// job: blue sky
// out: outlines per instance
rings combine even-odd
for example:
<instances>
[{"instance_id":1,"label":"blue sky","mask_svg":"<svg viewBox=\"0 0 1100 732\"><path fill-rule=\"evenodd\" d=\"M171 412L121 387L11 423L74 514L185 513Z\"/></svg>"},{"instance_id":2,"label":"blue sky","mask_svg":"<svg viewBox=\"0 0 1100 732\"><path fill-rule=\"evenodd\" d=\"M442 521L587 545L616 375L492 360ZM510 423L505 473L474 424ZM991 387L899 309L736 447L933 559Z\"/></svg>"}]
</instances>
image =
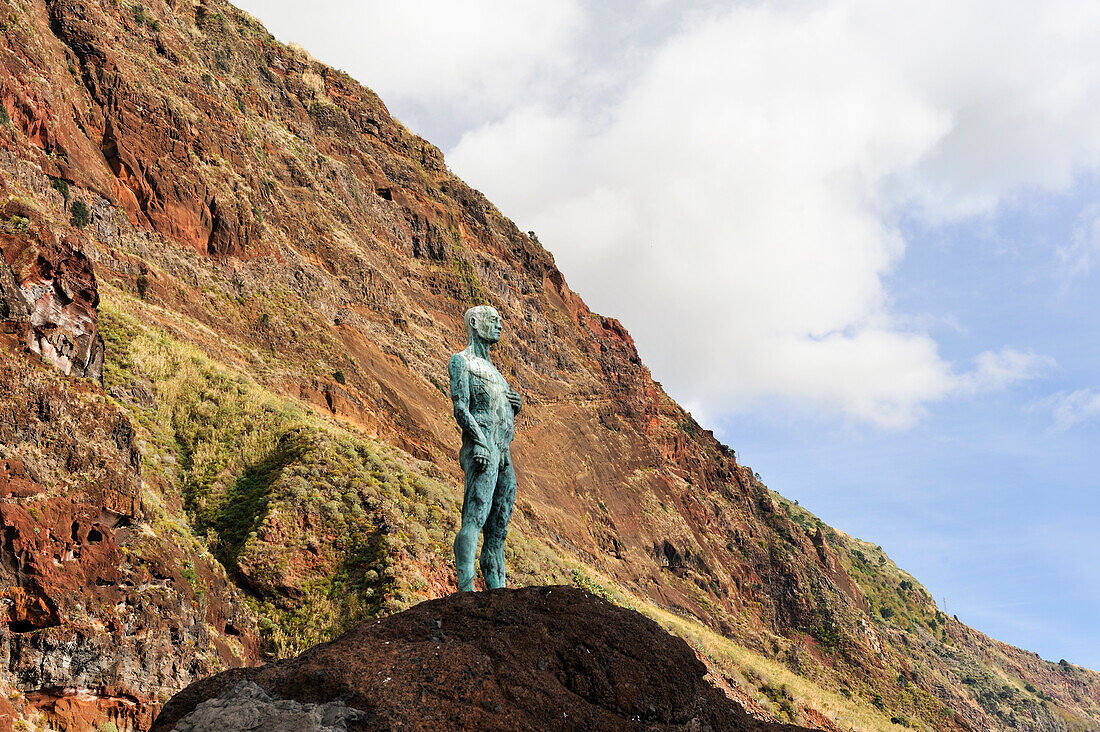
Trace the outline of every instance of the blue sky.
<instances>
[{"instance_id":1,"label":"blue sky","mask_svg":"<svg viewBox=\"0 0 1100 732\"><path fill-rule=\"evenodd\" d=\"M276 34L375 88L398 118L443 149L451 169L481 190L524 229L536 230L574 287L595 310L621 318L659 381L775 488L846 532L881 545L959 618L995 637L1044 655L1100 668L1100 553L1098 549L1100 442L1100 17L1100 4L1074 0L1043 3L939 0L691 1L500 0L315 3L240 1Z\"/></svg>"},{"instance_id":2,"label":"blue sky","mask_svg":"<svg viewBox=\"0 0 1100 732\"><path fill-rule=\"evenodd\" d=\"M1100 602L1100 533L1100 422L1093 419L1062 426L1055 417L1050 397L1100 383L1100 272L1069 272L1057 246L1072 241L1081 215L1100 195L1096 182L1086 178L1061 195L1034 194L999 208L993 215L942 226L905 225L909 252L889 281L898 311L925 314L946 358L960 358L1011 341L1055 359L1042 377L998 394L934 404L916 426L899 432L807 415L794 404L773 412L765 408L718 419L718 433L776 489L851 534L882 545L889 555L930 589L940 607L993 636L1037 652L1051 660L1065 659L1100 668L1100 635L1094 622Z\"/></svg>"}]
</instances>

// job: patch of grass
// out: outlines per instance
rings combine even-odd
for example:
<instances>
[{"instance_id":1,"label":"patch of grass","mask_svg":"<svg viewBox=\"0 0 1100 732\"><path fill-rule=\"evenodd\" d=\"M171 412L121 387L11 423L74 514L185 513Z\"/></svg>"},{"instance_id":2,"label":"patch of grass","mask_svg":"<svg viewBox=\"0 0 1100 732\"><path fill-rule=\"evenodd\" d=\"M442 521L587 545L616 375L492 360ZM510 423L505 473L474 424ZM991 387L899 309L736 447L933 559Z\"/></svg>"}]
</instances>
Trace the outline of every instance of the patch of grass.
<instances>
[{"instance_id":1,"label":"patch of grass","mask_svg":"<svg viewBox=\"0 0 1100 732\"><path fill-rule=\"evenodd\" d=\"M281 435L270 453L257 462L247 465L228 488L223 499L214 504L215 513L207 517L205 523L218 532L218 540L216 555L226 566L234 567L247 540L259 523L266 516L271 493L273 488L287 467L300 459L308 448L308 437L302 429L294 429Z\"/></svg>"},{"instance_id":2,"label":"patch of grass","mask_svg":"<svg viewBox=\"0 0 1100 732\"><path fill-rule=\"evenodd\" d=\"M688 414L684 419L679 422L677 426L678 429L694 439L698 437L700 428L697 422Z\"/></svg>"},{"instance_id":3,"label":"patch of grass","mask_svg":"<svg viewBox=\"0 0 1100 732\"><path fill-rule=\"evenodd\" d=\"M149 14L141 4L136 4L130 7L134 15L135 21L150 28L155 32L159 32L161 28L159 20Z\"/></svg>"},{"instance_id":4,"label":"patch of grass","mask_svg":"<svg viewBox=\"0 0 1100 732\"><path fill-rule=\"evenodd\" d=\"M467 260L460 258L455 258L452 263L458 283L458 295L465 304L472 305L487 304L489 299L476 273L474 266Z\"/></svg>"},{"instance_id":5,"label":"patch of grass","mask_svg":"<svg viewBox=\"0 0 1100 732\"><path fill-rule=\"evenodd\" d=\"M13 215L8 219L5 228L9 233L24 234L28 233L30 222L28 218L17 215Z\"/></svg>"},{"instance_id":6,"label":"patch of grass","mask_svg":"<svg viewBox=\"0 0 1100 732\"><path fill-rule=\"evenodd\" d=\"M396 452L365 437L348 432L287 399L268 392L246 376L210 359L191 345L177 341L127 309L145 307L138 301L106 289L99 322L109 353L103 374L108 387L126 394L137 381L151 386L155 396L153 409L128 404L132 419L140 426L148 451L172 458L144 462L163 471L161 478L180 493L194 534L204 537L212 552L250 593L260 622L262 650L269 656L289 656L330 638L366 616L395 611L426 597L432 592L417 566L432 566L449 553L461 509L455 492L413 471ZM521 541L512 541L512 560L529 571L547 573L544 558Z\"/></svg>"},{"instance_id":7,"label":"patch of grass","mask_svg":"<svg viewBox=\"0 0 1100 732\"><path fill-rule=\"evenodd\" d=\"M649 603L631 596L636 610L656 621L668 631L683 638L713 665L741 686L756 689L767 699L767 693L761 687L765 685L781 689L785 687L793 703L816 710L844 729L884 731L894 729L888 717L861 697L851 693L834 693L795 673L781 663L742 646L695 621L656 607Z\"/></svg>"},{"instance_id":8,"label":"patch of grass","mask_svg":"<svg viewBox=\"0 0 1100 732\"><path fill-rule=\"evenodd\" d=\"M615 596L608 588L598 583L592 579L582 570L575 567L572 571L572 584L577 587L587 591L610 602L615 602Z\"/></svg>"},{"instance_id":9,"label":"patch of grass","mask_svg":"<svg viewBox=\"0 0 1100 732\"><path fill-rule=\"evenodd\" d=\"M794 721L797 717L797 710L794 704L794 699L789 690L786 684L777 684L769 682L765 682L759 688L761 692L775 705L781 716L786 718L789 721Z\"/></svg>"},{"instance_id":10,"label":"patch of grass","mask_svg":"<svg viewBox=\"0 0 1100 732\"><path fill-rule=\"evenodd\" d=\"M82 228L86 226L90 223L91 217L90 210L83 201L77 200L71 204L70 211L71 215L70 219L70 223L78 228Z\"/></svg>"},{"instance_id":11,"label":"patch of grass","mask_svg":"<svg viewBox=\"0 0 1100 732\"><path fill-rule=\"evenodd\" d=\"M66 202L68 201L70 190L68 182L63 179L58 178L53 180L51 186L54 190L58 191L63 197Z\"/></svg>"}]
</instances>

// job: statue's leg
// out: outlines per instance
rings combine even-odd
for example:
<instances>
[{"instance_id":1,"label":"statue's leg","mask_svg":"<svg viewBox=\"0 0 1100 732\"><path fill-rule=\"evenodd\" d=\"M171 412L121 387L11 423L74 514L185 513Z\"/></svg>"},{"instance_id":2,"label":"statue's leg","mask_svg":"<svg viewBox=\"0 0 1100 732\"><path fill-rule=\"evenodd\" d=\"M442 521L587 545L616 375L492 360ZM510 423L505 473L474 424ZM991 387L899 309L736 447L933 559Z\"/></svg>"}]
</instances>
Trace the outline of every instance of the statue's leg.
<instances>
[{"instance_id":1,"label":"statue's leg","mask_svg":"<svg viewBox=\"0 0 1100 732\"><path fill-rule=\"evenodd\" d=\"M478 470L472 458L472 454L464 450L460 454L460 462L465 473L465 487L461 527L455 539L454 546L459 591L474 591L475 561L478 538L490 512L496 473L492 465L485 471Z\"/></svg>"},{"instance_id":2,"label":"statue's leg","mask_svg":"<svg viewBox=\"0 0 1100 732\"><path fill-rule=\"evenodd\" d=\"M503 551L515 498L516 486L515 474L510 458L506 458L500 468L497 478L491 506L484 529L484 540L480 560L480 565L488 587L492 589L506 587L506 575L505 560Z\"/></svg>"}]
</instances>

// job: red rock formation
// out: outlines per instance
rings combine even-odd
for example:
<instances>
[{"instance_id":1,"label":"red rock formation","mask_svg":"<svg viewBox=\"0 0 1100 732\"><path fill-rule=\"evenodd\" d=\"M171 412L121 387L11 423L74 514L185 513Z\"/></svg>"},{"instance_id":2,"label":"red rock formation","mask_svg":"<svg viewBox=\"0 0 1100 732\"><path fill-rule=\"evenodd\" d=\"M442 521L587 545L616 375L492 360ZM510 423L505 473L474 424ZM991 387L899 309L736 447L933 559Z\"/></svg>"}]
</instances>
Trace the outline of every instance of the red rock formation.
<instances>
[{"instance_id":1,"label":"red rock formation","mask_svg":"<svg viewBox=\"0 0 1100 732\"><path fill-rule=\"evenodd\" d=\"M103 364L103 343L97 329L98 295L91 263L84 254L77 233L66 232L60 240L33 207L12 197L0 205L0 221L6 222L0 232L0 304L0 318L6 322L6 330L20 334L27 348L68 375L101 379Z\"/></svg>"},{"instance_id":2,"label":"red rock formation","mask_svg":"<svg viewBox=\"0 0 1100 732\"><path fill-rule=\"evenodd\" d=\"M37 709L62 729L91 730L110 720L122 730L146 729L160 704L159 694L224 666L255 661L258 652L251 617L240 608L220 570L209 557L189 555L177 537L159 536L147 522L141 503L140 460L129 419L88 390L86 398L75 398L69 386L45 367L30 365L6 348L0 354L0 444L6 457L0 460L0 612L5 613L6 680L15 680L26 693L25 710ZM194 658L182 649L188 648L204 649ZM236 634L230 645L227 627Z\"/></svg>"}]
</instances>

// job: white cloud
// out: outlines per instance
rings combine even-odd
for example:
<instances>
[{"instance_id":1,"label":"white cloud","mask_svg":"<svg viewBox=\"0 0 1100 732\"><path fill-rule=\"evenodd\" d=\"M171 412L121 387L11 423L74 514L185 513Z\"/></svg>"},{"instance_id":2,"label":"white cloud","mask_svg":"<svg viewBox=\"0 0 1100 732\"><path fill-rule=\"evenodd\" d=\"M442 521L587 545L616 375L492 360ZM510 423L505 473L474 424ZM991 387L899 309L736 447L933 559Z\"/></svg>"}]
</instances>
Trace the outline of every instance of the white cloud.
<instances>
[{"instance_id":1,"label":"white cloud","mask_svg":"<svg viewBox=\"0 0 1100 732\"><path fill-rule=\"evenodd\" d=\"M1070 392L1059 392L1041 401L1037 406L1041 409L1050 411L1054 418L1056 431L1064 431L1083 423L1090 421L1100 416L1100 390L1090 389L1083 389Z\"/></svg>"},{"instance_id":2,"label":"white cloud","mask_svg":"<svg viewBox=\"0 0 1100 732\"><path fill-rule=\"evenodd\" d=\"M646 3L569 0L551 3L509 0L315 3L304 17L298 3L249 1L281 37L303 41L318 57L349 70L448 150L448 163L525 229L536 230L574 286L596 309L624 319L656 374L678 398L718 413L764 398L781 397L884 425L907 426L936 400L1005 386L1040 373L1043 357L1011 350L979 355L969 372L943 358L920 313L895 313L885 282L906 251L896 221L903 212L932 222L990 214L1002 203L1035 189L1062 190L1100 162L1100 3L1066 0L1039 3L984 0L860 0ZM1069 262L1091 262L1083 243L1063 255Z\"/></svg>"},{"instance_id":3,"label":"white cloud","mask_svg":"<svg viewBox=\"0 0 1100 732\"><path fill-rule=\"evenodd\" d=\"M434 2L430 0L403 0L399 2L373 2L358 4L358 12L364 19L361 43L374 46L368 58L389 60L367 70L368 78L378 78L380 93L402 97L441 100L459 107L473 106L479 115L490 114L513 105L516 99L536 91L529 87L568 70L568 52L582 18L579 5L571 0L468 0L464 2ZM411 45L401 29L414 29L418 42Z\"/></svg>"},{"instance_id":4,"label":"white cloud","mask_svg":"<svg viewBox=\"0 0 1100 732\"><path fill-rule=\"evenodd\" d=\"M388 103L404 107L417 119L405 121L423 124L436 130L465 122L480 121L509 109L519 98L552 91L541 86L575 74L576 43L584 15L578 0L464 0L460 2L433 0L369 1L352 3L335 0L313 0L305 13L301 3L288 0L241 0L236 4L261 18L273 33L285 40L299 42L322 61L347 70L377 92ZM446 114L450 119L448 125L431 124L431 114Z\"/></svg>"},{"instance_id":5,"label":"white cloud","mask_svg":"<svg viewBox=\"0 0 1100 732\"><path fill-rule=\"evenodd\" d=\"M1058 248L1058 252L1066 274L1073 276L1087 274L1091 269L1100 253L1100 204L1094 204L1084 208L1079 215L1070 242Z\"/></svg>"},{"instance_id":6,"label":"white cloud","mask_svg":"<svg viewBox=\"0 0 1100 732\"><path fill-rule=\"evenodd\" d=\"M1041 373L1050 360L1011 349L978 355L973 371L961 371L943 358L931 336L912 327L919 318L894 314L884 280L903 255L906 245L893 221L900 212L916 210L931 221L991 213L1002 202L1031 188L1060 189L1100 160L1100 56L1094 53L1100 7L1085 3L1027 4L934 2L886 3L838 0L825 3L754 3L699 16L657 48L616 94L612 108L558 107L543 98L519 104L509 114L468 132L447 157L455 170L484 191L524 228L536 229L578 291L597 309L623 317L655 372L681 399L733 408L773 395L818 405L884 425L906 426L936 399L1000 388Z\"/></svg>"},{"instance_id":7,"label":"white cloud","mask_svg":"<svg viewBox=\"0 0 1100 732\"><path fill-rule=\"evenodd\" d=\"M981 393L1001 390L1019 382L1039 377L1058 365L1053 358L1029 352L1021 352L1007 347L998 352L984 351L974 358L975 369L959 377L957 383L959 391L965 393Z\"/></svg>"},{"instance_id":8,"label":"white cloud","mask_svg":"<svg viewBox=\"0 0 1100 732\"><path fill-rule=\"evenodd\" d=\"M857 17L867 40L877 33L882 61L898 70L899 80L921 92L929 104L951 115L951 131L905 175L906 192L922 199L933 216L953 216L988 212L1008 196L1034 189L1065 190L1079 173L1100 163L1100 93L1100 59L1094 51L1100 36L1100 5L1082 0L1058 0L1044 3L971 1L883 4L859 2Z\"/></svg>"}]
</instances>

